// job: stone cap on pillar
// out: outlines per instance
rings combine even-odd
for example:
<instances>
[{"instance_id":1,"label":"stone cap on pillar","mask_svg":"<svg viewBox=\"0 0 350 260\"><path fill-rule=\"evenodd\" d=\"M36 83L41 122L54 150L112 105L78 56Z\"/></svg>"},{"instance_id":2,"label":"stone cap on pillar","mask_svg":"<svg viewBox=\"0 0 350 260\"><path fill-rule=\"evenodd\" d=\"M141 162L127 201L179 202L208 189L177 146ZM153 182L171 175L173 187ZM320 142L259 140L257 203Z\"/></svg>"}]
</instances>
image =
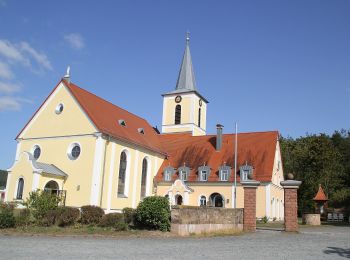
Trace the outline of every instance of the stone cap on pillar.
<instances>
[{"instance_id":1,"label":"stone cap on pillar","mask_svg":"<svg viewBox=\"0 0 350 260\"><path fill-rule=\"evenodd\" d=\"M288 180L286 181L281 181L280 183L283 188L288 189L286 188L293 189L298 189L302 182L301 181L293 180Z\"/></svg>"},{"instance_id":2,"label":"stone cap on pillar","mask_svg":"<svg viewBox=\"0 0 350 260\"><path fill-rule=\"evenodd\" d=\"M241 186L242 184L243 188L258 188L256 187L260 186L260 182L255 180L244 180L246 181L241 181Z\"/></svg>"}]
</instances>

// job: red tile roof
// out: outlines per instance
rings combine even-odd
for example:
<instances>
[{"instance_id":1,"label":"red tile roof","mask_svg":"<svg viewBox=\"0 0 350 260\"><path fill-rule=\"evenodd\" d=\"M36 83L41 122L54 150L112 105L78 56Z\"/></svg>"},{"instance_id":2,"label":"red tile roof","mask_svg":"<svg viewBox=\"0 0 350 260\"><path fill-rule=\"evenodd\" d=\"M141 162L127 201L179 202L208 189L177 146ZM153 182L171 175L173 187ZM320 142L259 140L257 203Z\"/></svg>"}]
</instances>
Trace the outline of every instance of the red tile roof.
<instances>
[{"instance_id":1,"label":"red tile roof","mask_svg":"<svg viewBox=\"0 0 350 260\"><path fill-rule=\"evenodd\" d=\"M315 197L314 196L313 200L318 201L328 201L328 199L323 190L321 184L319 184L319 188L317 193Z\"/></svg>"},{"instance_id":2,"label":"red tile roof","mask_svg":"<svg viewBox=\"0 0 350 260\"><path fill-rule=\"evenodd\" d=\"M211 167L211 173L208 179L209 182L219 181L218 170L224 163L232 168L232 172L229 181L234 181L233 167L234 163L234 134L223 134L223 141L221 151L216 151L216 135L194 136L190 134L164 134L159 136L168 154L168 158L164 161L157 174L156 179L159 182L163 181L163 172L165 167L170 166L178 168L185 164L192 169L187 181L196 181L198 178L198 167L205 164ZM279 135L277 131L269 132L242 133L238 134L237 165L237 170L239 173L239 166L247 163L253 166L253 178L259 181L267 182L271 181L272 175L277 141ZM178 179L178 174L174 174L174 179ZM237 181L240 180L239 175L237 175Z\"/></svg>"},{"instance_id":3,"label":"red tile roof","mask_svg":"<svg viewBox=\"0 0 350 260\"><path fill-rule=\"evenodd\" d=\"M101 132L111 136L143 147L159 153L166 154L159 140L158 135L151 125L146 120L131 113L87 91L79 87L72 83L68 84L65 81L65 84L79 103L91 120L99 130ZM118 120L124 120L127 126L123 126L118 123ZM144 134L139 133L138 128L143 128Z\"/></svg>"},{"instance_id":4,"label":"red tile roof","mask_svg":"<svg viewBox=\"0 0 350 260\"><path fill-rule=\"evenodd\" d=\"M50 95L54 92L61 82L66 86L87 115L100 132L121 140L137 145L161 154L166 154L159 139L157 132L153 128L146 120L131 113L97 96L83 89L72 83L68 83L63 79L54 89L35 113L22 130L17 137L17 139L35 115L40 109L46 101ZM118 120L123 120L126 122L126 126L121 126L118 122ZM144 134L139 133L138 128L143 128Z\"/></svg>"}]
</instances>

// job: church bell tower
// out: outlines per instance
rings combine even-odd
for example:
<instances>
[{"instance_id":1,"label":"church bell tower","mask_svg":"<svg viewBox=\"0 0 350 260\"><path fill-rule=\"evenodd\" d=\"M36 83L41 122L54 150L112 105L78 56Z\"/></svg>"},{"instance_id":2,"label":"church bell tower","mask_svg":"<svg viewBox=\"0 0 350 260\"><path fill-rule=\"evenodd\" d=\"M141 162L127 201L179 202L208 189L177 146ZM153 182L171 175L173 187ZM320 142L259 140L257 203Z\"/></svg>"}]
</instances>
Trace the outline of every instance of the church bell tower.
<instances>
[{"instance_id":1,"label":"church bell tower","mask_svg":"<svg viewBox=\"0 0 350 260\"><path fill-rule=\"evenodd\" d=\"M163 97L163 108L162 129L162 133L190 133L194 136L202 135L206 135L206 112L208 101L201 95L199 93L196 86L194 70L193 69L189 45L189 35L187 32L185 49L179 73L175 90L162 95Z\"/></svg>"}]
</instances>

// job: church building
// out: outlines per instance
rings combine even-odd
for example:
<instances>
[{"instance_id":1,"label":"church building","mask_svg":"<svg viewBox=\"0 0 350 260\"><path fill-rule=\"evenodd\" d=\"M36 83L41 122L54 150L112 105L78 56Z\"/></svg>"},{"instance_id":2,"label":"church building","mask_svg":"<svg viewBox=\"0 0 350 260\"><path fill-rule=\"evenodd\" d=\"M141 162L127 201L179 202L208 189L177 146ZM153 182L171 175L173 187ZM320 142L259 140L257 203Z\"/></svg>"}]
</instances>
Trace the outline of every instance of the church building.
<instances>
[{"instance_id":1,"label":"church building","mask_svg":"<svg viewBox=\"0 0 350 260\"><path fill-rule=\"evenodd\" d=\"M211 135L206 134L208 101L197 89L189 45L189 39L187 35L185 50L175 89L163 95L163 112L161 133L144 119L105 100L79 87L71 82L69 71L53 90L16 137L17 149L13 166L8 171L8 177L4 200L21 202L26 199L31 191L46 190L61 196L66 206L80 207L84 205L96 205L101 207L107 212L117 212L126 207L136 208L139 202L146 196L167 196L172 205L184 205L234 208L243 208L243 189L240 183L250 177L262 183L257 190L257 218L266 216L270 219L283 219L284 205L284 192L279 183L284 180L279 141L278 131L233 134L223 134L224 126L217 124L217 134ZM235 171L235 139L238 143L237 150L237 167Z\"/></svg>"}]
</instances>

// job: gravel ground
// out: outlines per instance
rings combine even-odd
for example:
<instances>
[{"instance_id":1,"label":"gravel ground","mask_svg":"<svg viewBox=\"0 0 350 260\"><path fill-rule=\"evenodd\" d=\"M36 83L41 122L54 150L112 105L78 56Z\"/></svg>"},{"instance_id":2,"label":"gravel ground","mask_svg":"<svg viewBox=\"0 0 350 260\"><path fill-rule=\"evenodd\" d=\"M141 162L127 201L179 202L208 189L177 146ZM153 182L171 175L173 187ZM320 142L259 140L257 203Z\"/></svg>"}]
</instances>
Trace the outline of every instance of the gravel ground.
<instances>
[{"instance_id":1,"label":"gravel ground","mask_svg":"<svg viewBox=\"0 0 350 260\"><path fill-rule=\"evenodd\" d=\"M0 259L116 259L240 259L341 259L350 258L350 227L321 227L317 228L303 228L299 234L262 230L255 233L233 236L201 238L104 238L69 237L29 236L8 236L0 235Z\"/></svg>"}]
</instances>

